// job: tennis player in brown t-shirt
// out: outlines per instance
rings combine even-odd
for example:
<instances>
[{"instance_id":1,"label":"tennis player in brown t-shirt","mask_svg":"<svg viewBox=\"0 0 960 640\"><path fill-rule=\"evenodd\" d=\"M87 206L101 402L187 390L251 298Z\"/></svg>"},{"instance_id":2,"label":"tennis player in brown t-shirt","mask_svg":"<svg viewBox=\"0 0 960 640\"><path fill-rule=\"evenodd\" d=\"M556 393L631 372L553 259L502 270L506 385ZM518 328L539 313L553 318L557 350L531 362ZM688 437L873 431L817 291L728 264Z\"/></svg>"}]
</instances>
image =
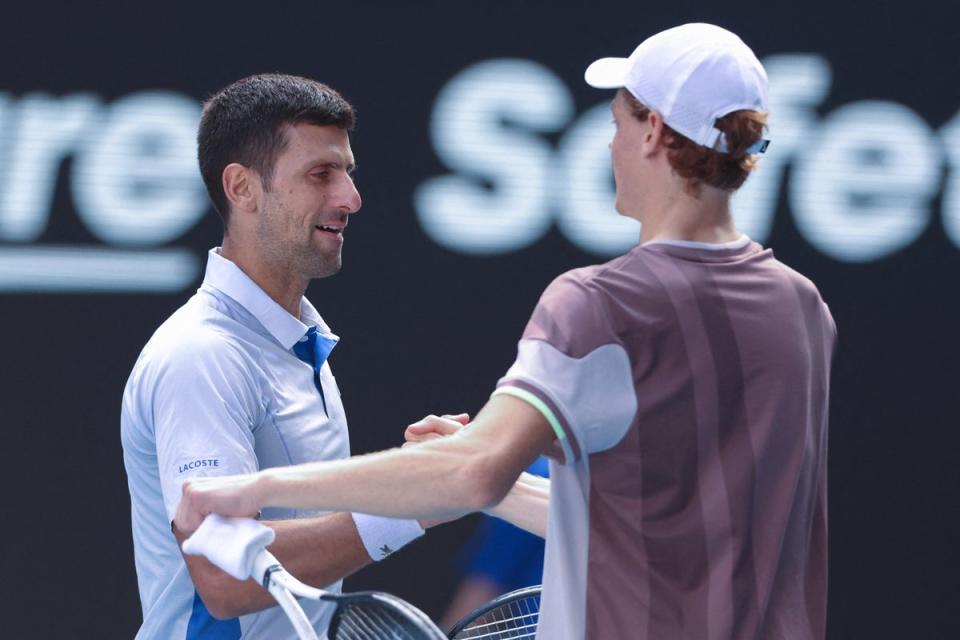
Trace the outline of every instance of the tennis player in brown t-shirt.
<instances>
[{"instance_id":1,"label":"tennis player in brown t-shirt","mask_svg":"<svg viewBox=\"0 0 960 640\"><path fill-rule=\"evenodd\" d=\"M640 243L612 262L564 273L545 290L519 344L518 357L470 427L432 418L408 429L420 445L346 460L269 470L249 476L190 481L185 487L176 525L185 530L196 528L205 514L252 515L264 506L360 511L398 517L443 517L483 508L548 538L538 638L553 640L674 639L823 639L826 615L826 467L829 370L836 334L833 321L814 285L736 229L729 203L766 148L767 76L756 56L735 34L709 24L687 24L649 37L627 58L600 59L587 69L586 82L598 88L618 89L611 108L617 128L611 146L619 212L642 222ZM541 451L553 455L550 482L520 475Z\"/></svg>"}]
</instances>

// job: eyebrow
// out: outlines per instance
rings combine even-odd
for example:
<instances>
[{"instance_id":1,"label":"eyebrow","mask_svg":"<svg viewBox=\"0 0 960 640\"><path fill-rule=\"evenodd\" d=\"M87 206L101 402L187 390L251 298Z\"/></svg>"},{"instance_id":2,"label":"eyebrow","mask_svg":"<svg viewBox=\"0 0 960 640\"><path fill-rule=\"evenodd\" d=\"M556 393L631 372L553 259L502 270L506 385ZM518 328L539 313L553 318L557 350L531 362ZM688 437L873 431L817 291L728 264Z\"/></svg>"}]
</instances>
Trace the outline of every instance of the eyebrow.
<instances>
[{"instance_id":1,"label":"eyebrow","mask_svg":"<svg viewBox=\"0 0 960 640\"><path fill-rule=\"evenodd\" d=\"M332 169L338 169L343 168L343 164L338 161L332 161L317 159L316 160L306 163L308 167L320 167ZM348 174L352 174L356 171L357 167L356 163L354 162L347 165L345 169Z\"/></svg>"}]
</instances>

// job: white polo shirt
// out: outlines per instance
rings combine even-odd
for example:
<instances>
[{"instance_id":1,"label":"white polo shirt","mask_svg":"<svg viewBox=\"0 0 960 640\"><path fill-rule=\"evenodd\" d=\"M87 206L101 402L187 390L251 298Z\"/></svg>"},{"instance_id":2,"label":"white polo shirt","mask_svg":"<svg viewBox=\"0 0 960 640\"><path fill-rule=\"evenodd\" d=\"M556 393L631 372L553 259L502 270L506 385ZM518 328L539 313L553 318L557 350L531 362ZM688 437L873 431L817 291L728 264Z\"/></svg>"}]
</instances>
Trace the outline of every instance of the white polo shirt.
<instances>
[{"instance_id":1,"label":"white polo shirt","mask_svg":"<svg viewBox=\"0 0 960 640\"><path fill-rule=\"evenodd\" d=\"M279 607L227 621L214 620L196 593L170 526L179 502L183 481L194 477L238 474L273 467L350 457L346 418L336 383L328 364L324 362L320 375L323 398L315 386L312 366L298 359L291 348L314 325L321 334L337 340L306 297L301 300L300 321L289 314L215 248L209 254L204 282L195 295L158 328L140 354L124 390L121 418L121 435L130 496L135 559L144 618L137 639L249 638L296 639L296 633ZM318 630L326 628L331 611L328 605L301 603ZM319 514L315 511L265 509L264 519L285 519ZM340 581L325 588L340 592Z\"/></svg>"}]
</instances>

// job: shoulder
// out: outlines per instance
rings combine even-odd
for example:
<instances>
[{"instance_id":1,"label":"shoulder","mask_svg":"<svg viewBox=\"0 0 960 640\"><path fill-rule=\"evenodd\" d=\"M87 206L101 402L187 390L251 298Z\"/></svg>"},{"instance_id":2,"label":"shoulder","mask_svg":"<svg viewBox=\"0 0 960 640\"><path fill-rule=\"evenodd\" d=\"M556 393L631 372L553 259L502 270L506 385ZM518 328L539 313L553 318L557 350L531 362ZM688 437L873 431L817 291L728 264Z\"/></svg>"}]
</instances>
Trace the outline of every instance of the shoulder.
<instances>
[{"instance_id":1,"label":"shoulder","mask_svg":"<svg viewBox=\"0 0 960 640\"><path fill-rule=\"evenodd\" d=\"M619 256L604 263L573 269L562 274L552 281L545 291L545 297L561 299L568 298L597 301L614 301L629 295L633 299L655 295L662 288L651 262L663 258L655 253L644 251L642 246L637 246L626 254Z\"/></svg>"},{"instance_id":2,"label":"shoulder","mask_svg":"<svg viewBox=\"0 0 960 640\"><path fill-rule=\"evenodd\" d=\"M537 305L537 311L561 315L571 321L579 319L584 320L590 310L595 308L595 301L603 296L603 289L597 285L597 276L600 270L599 266L592 266L567 271L554 279L543 291Z\"/></svg>"},{"instance_id":3,"label":"shoulder","mask_svg":"<svg viewBox=\"0 0 960 640\"><path fill-rule=\"evenodd\" d=\"M540 298L522 338L543 340L552 344L565 353L576 354L586 353L599 346L619 341L615 319L617 294L611 280L611 263L570 270L555 278L546 288Z\"/></svg>"},{"instance_id":4,"label":"shoulder","mask_svg":"<svg viewBox=\"0 0 960 640\"><path fill-rule=\"evenodd\" d=\"M770 258L771 262L779 271L782 276L797 292L803 302L813 302L825 305L821 293L813 281L803 274L772 256Z\"/></svg>"},{"instance_id":5,"label":"shoulder","mask_svg":"<svg viewBox=\"0 0 960 640\"><path fill-rule=\"evenodd\" d=\"M541 297L541 302L546 302L552 304L566 304L572 302L582 302L592 299L603 297L608 293L610 275L615 273L620 259L603 264L587 266L570 270L556 277L546 288Z\"/></svg>"},{"instance_id":6,"label":"shoulder","mask_svg":"<svg viewBox=\"0 0 960 640\"><path fill-rule=\"evenodd\" d=\"M775 258L771 257L772 264L778 269L782 276L795 291L803 308L819 315L829 328L830 332L835 335L837 330L835 321L827 304L818 288L812 280L803 274Z\"/></svg>"},{"instance_id":7,"label":"shoulder","mask_svg":"<svg viewBox=\"0 0 960 640\"><path fill-rule=\"evenodd\" d=\"M249 370L257 361L257 355L240 334L241 327L235 321L199 299L197 295L180 308L159 327L145 346L134 369L159 378L170 372L189 377L191 372L199 374L212 370L239 369Z\"/></svg>"},{"instance_id":8,"label":"shoulder","mask_svg":"<svg viewBox=\"0 0 960 640\"><path fill-rule=\"evenodd\" d=\"M605 263L578 268L565 272L552 281L541 296L540 304L552 308L564 308L570 313L579 315L588 314L598 319L605 317L611 310L611 306L618 306L626 297L634 301L652 295L652 290L657 288L653 277L648 277L643 254L635 250Z\"/></svg>"}]
</instances>

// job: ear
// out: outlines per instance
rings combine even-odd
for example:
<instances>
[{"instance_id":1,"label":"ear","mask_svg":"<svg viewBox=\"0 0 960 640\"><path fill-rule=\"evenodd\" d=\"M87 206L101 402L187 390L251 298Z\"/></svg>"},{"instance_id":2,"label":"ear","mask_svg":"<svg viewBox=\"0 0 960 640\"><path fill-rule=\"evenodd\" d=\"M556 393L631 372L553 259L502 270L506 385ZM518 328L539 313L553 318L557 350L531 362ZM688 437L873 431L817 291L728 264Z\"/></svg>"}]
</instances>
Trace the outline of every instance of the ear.
<instances>
[{"instance_id":1,"label":"ear","mask_svg":"<svg viewBox=\"0 0 960 640\"><path fill-rule=\"evenodd\" d=\"M256 213L260 205L262 194L262 185L258 174L252 169L238 163L231 163L224 168L222 175L222 186L227 199L230 204L232 214Z\"/></svg>"},{"instance_id":2,"label":"ear","mask_svg":"<svg viewBox=\"0 0 960 640\"><path fill-rule=\"evenodd\" d=\"M664 128L664 123L661 115L655 111L651 111L648 116L646 122L647 127L641 143L641 148L644 155L649 156L656 154L666 143L666 136Z\"/></svg>"}]
</instances>

